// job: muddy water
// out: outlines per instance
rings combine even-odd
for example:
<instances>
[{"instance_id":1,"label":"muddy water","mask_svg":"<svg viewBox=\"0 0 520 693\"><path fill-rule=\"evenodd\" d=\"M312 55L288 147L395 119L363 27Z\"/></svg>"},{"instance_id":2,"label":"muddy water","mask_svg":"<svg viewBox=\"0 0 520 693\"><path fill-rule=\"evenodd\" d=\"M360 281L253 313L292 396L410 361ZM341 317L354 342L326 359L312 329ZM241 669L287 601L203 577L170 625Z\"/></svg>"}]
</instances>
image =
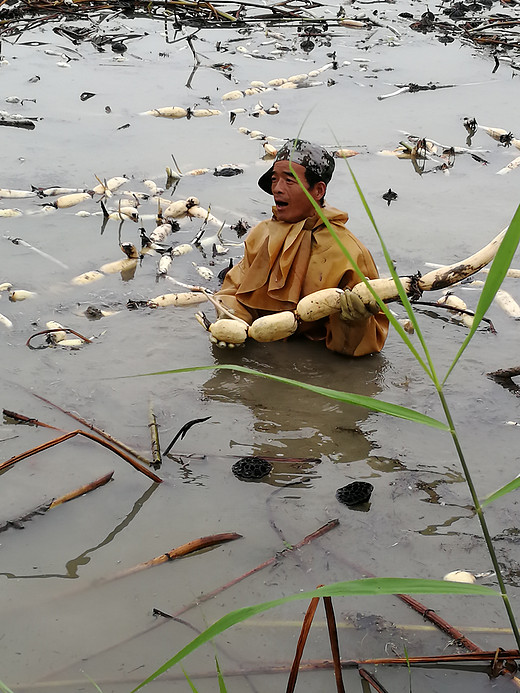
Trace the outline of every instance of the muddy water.
<instances>
[{"instance_id":1,"label":"muddy water","mask_svg":"<svg viewBox=\"0 0 520 693\"><path fill-rule=\"evenodd\" d=\"M115 479L104 488L1 534L1 678L15 690L85 690L90 676L106 691L129 691L209 623L230 609L334 581L373 575L439 578L452 569L488 572L490 564L450 440L441 433L357 409L263 379L218 370L130 379L120 377L182 367L234 363L316 384L374 396L442 417L432 385L394 333L380 356L351 361L304 342L249 346L230 353L211 349L190 308L126 311L127 299L148 299L176 287L155 280L155 259L146 256L130 282L115 274L89 286L71 286L70 278L120 257L117 221L109 221L103 233L96 199L74 208L42 214L39 198L1 202L24 211L20 218L0 218L1 235L18 237L58 260L60 264L2 238L2 280L38 295L19 304L0 298L0 312L13 320L13 330L1 328L2 406L66 430L77 427L72 420L34 397L36 393L87 419L149 456L148 408L151 400L158 420L163 448L187 420L212 417L191 429L158 471L165 483L157 486L96 443L76 438L19 463L2 476L0 521L10 520L113 469ZM270 202L255 183L267 166L260 143L237 131L241 125L281 139L295 136L360 150L352 164L401 274L425 270L425 261L443 263L466 257L496 235L510 220L518 202L518 171L497 177L496 173L516 155L479 131L472 142L489 165L459 156L449 176L439 170L417 175L410 162L378 156L377 151L396 147L405 131L450 145L465 145L464 117L475 117L482 124L515 131L519 81L505 62L493 75L493 60L468 43L447 44L411 32L397 16L403 5L378 14L397 31L334 28L331 46L319 44L308 54L300 50L294 29L283 29L287 50L272 60L250 57L235 47L268 55L275 45L265 32L200 31L194 45L202 63L192 75L193 57L184 40L168 44L160 23L143 20L106 22L105 33L139 33L122 59L84 43L76 47L47 28L24 33L17 43L2 42L1 98L37 99L4 108L38 120L34 131L1 128L2 188L59 185L91 189L102 178L125 174L130 180L123 189L146 192L144 178L164 186L172 153L182 170L240 163L245 173L234 178L186 177L181 180L173 198L194 194L229 226L242 217L253 223L265 217ZM480 330L446 388L480 495L487 494L517 475L517 428L504 422L518 420L518 400L485 377L486 371L517 365L517 323L493 305L490 314L498 334ZM343 657L362 658L407 651L410 656L457 651L447 637L425 627L422 620L393 597L335 601ZM267 613L217 641L217 656L226 671L291 661L305 603ZM514 646L498 600L424 596L423 600L485 649ZM280 104L277 116L240 115L231 127L227 110L256 104L256 98L222 103L221 94L252 81L286 77L325 65L334 49L341 68L323 73L324 84L305 89L262 94L263 105ZM514 602L518 592L517 500L512 494L489 508L487 515ZM183 615L188 625L152 615L153 608L172 614L195 599L255 567L335 517L341 524L327 535ZM100 581L193 539L224 531L239 532L244 538L190 558L107 583ZM419 317L439 373L444 373L467 332L438 312L424 310ZM351 228L371 248L382 269L382 254L345 168L340 164L327 194L330 202L349 211ZM486 691L491 687L485 674L416 669L411 678L415 691ZM81 350L26 348L25 341L53 318L94 340ZM231 464L249 454L320 460L302 463L279 460L266 483L246 483L233 477ZM0 431L2 460L52 438L54 432L5 422ZM139 115L144 110L170 105L207 105L206 96L222 116L174 121ZM368 512L351 510L335 501L335 490L353 480L370 480L375 489ZM193 264L209 266L212 242L175 261L169 274L186 283L202 283ZM266 676L227 677L229 690L270 690L286 681ZM377 100L401 84L431 82L456 87ZM314 659L330 657L321 614L305 654ZM333 690L331 673L301 675L300 690ZM189 674L214 671L212 649L186 660ZM378 675L389 690L405 690L408 672L380 669ZM201 224L184 220L174 241L191 242ZM143 227L151 232L156 207L150 202L141 205ZM90 304L116 314L90 322L83 313ZM120 239L138 244L138 226L125 221ZM229 255L215 258L215 274L242 250L230 244ZM187 690L179 670L180 682L159 681L156 690ZM470 307L477 306L477 290L457 291ZM74 58L62 68L46 48ZM231 62L231 81L210 65ZM388 207L381 195L391 187L400 197ZM383 631L357 615L384 617ZM226 226L224 239L238 244L237 235ZM520 301L515 279L504 286ZM200 690L215 690L212 678ZM96 95L81 102L86 90Z\"/></svg>"}]
</instances>

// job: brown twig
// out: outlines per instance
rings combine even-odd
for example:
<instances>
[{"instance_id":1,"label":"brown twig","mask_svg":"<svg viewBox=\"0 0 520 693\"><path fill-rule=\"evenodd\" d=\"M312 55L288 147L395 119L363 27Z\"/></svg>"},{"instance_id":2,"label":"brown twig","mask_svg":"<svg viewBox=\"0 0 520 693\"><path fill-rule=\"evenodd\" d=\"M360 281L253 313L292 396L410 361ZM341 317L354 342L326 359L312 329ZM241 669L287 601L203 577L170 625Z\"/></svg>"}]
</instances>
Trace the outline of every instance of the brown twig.
<instances>
[{"instance_id":1,"label":"brown twig","mask_svg":"<svg viewBox=\"0 0 520 693\"><path fill-rule=\"evenodd\" d=\"M157 420L154 412L152 403L150 401L149 414L149 425L151 441L152 465L154 469L158 469L162 466L162 461L159 437Z\"/></svg>"},{"instance_id":2,"label":"brown twig","mask_svg":"<svg viewBox=\"0 0 520 693\"><path fill-rule=\"evenodd\" d=\"M408 595L400 594L395 595L418 613L431 622L457 642L471 652L482 652L481 648L470 640L460 631L452 626L434 611Z\"/></svg>"},{"instance_id":3,"label":"brown twig","mask_svg":"<svg viewBox=\"0 0 520 693\"><path fill-rule=\"evenodd\" d=\"M361 666L358 670L360 677L367 681L378 693L388 693L387 689L386 689L376 680L374 676L364 669Z\"/></svg>"},{"instance_id":4,"label":"brown twig","mask_svg":"<svg viewBox=\"0 0 520 693\"><path fill-rule=\"evenodd\" d=\"M105 475L87 484L82 486L77 489L54 500L51 504L49 510L85 494L102 486L109 482L113 478L114 470Z\"/></svg>"},{"instance_id":5,"label":"brown twig","mask_svg":"<svg viewBox=\"0 0 520 693\"><path fill-rule=\"evenodd\" d=\"M0 473L22 460L63 442L77 435L81 435L96 442L112 451L126 461L136 469L157 483L161 483L162 479L145 467L105 440L83 430L75 430L59 437L30 449L18 455L12 457L8 460L0 464Z\"/></svg>"},{"instance_id":6,"label":"brown twig","mask_svg":"<svg viewBox=\"0 0 520 693\"><path fill-rule=\"evenodd\" d=\"M34 397L57 409L61 412L67 415L112 443L117 446L133 455L136 459L140 460L149 466L151 462L123 442L118 440L102 429L101 429L90 423L78 415L64 409L63 408L38 394L32 393Z\"/></svg>"},{"instance_id":7,"label":"brown twig","mask_svg":"<svg viewBox=\"0 0 520 693\"><path fill-rule=\"evenodd\" d=\"M50 509L54 508L64 503L88 492L108 482L113 475L113 471L108 474L94 481L51 502L47 501L16 519L6 521L0 525L0 532L5 531L11 527L19 529L24 527L23 523L32 519L37 515L43 515Z\"/></svg>"},{"instance_id":8,"label":"brown twig","mask_svg":"<svg viewBox=\"0 0 520 693\"><path fill-rule=\"evenodd\" d=\"M293 693L295 688L300 664L303 654L303 652L317 607L319 602L319 596L311 599L310 603L304 618L298 640L294 659L291 668L289 679L287 684L286 693Z\"/></svg>"},{"instance_id":9,"label":"brown twig","mask_svg":"<svg viewBox=\"0 0 520 693\"><path fill-rule=\"evenodd\" d=\"M183 557L189 554L227 542L242 538L242 535L232 532L208 536L193 540L159 556L102 580L103 583L131 575L154 566Z\"/></svg>"},{"instance_id":10,"label":"brown twig","mask_svg":"<svg viewBox=\"0 0 520 693\"><path fill-rule=\"evenodd\" d=\"M334 669L337 691L339 693L345 693L341 669L341 661L336 623L331 597L324 597L323 599L324 603L332 654L334 665Z\"/></svg>"},{"instance_id":11,"label":"brown twig","mask_svg":"<svg viewBox=\"0 0 520 693\"><path fill-rule=\"evenodd\" d=\"M67 432L62 429L44 423L34 418L30 418L12 411L3 408L3 416L12 419L19 424L33 425L37 427L42 427L62 432Z\"/></svg>"},{"instance_id":12,"label":"brown twig","mask_svg":"<svg viewBox=\"0 0 520 693\"><path fill-rule=\"evenodd\" d=\"M319 597L312 598L303 621L287 686L286 693L293 693L295 688L301 660L303 655L303 652L319 601ZM341 669L341 662L336 624L331 597L323 597L324 603L330 642L333 659L337 693L345 693ZM323 584L316 587L323 587Z\"/></svg>"}]
</instances>

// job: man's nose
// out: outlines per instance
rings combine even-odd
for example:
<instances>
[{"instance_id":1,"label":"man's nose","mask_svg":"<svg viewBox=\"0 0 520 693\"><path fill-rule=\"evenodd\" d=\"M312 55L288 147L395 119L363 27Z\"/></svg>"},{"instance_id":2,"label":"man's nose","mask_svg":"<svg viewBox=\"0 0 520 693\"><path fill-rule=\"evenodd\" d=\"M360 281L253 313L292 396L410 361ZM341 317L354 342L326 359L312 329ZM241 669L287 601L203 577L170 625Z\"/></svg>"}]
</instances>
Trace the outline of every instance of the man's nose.
<instances>
[{"instance_id":1,"label":"man's nose","mask_svg":"<svg viewBox=\"0 0 520 693\"><path fill-rule=\"evenodd\" d=\"M275 192L282 192L283 190L283 183L282 179L277 179L273 181L272 180L271 188L272 194L275 194Z\"/></svg>"}]
</instances>

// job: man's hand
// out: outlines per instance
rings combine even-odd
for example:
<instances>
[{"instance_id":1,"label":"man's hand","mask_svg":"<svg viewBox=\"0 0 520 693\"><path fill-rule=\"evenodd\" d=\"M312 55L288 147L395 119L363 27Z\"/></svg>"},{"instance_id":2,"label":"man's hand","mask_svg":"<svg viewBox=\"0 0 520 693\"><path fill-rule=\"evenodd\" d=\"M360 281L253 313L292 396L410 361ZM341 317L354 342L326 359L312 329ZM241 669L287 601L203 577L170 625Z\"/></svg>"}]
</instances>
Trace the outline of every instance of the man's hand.
<instances>
[{"instance_id":1,"label":"man's hand","mask_svg":"<svg viewBox=\"0 0 520 693\"><path fill-rule=\"evenodd\" d=\"M376 301L373 299L366 305L357 294L353 293L350 289L346 289L341 296L340 301L341 318L347 322L361 322L366 320L379 312L379 307Z\"/></svg>"},{"instance_id":2,"label":"man's hand","mask_svg":"<svg viewBox=\"0 0 520 693\"><path fill-rule=\"evenodd\" d=\"M239 344L228 342L223 341L218 339L212 335L211 334L209 338L211 343L215 345L216 347L224 349L224 348L228 348L232 349L233 348L244 346L244 344L245 343Z\"/></svg>"}]
</instances>

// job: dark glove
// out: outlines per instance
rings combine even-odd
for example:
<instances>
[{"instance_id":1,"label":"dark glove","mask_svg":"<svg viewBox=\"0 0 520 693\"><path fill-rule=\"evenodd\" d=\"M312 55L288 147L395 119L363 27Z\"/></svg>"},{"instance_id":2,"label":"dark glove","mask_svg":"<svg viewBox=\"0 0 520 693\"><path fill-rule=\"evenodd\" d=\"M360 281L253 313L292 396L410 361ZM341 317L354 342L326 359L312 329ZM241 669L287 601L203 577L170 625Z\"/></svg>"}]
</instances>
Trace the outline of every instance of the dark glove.
<instances>
[{"instance_id":1,"label":"dark glove","mask_svg":"<svg viewBox=\"0 0 520 693\"><path fill-rule=\"evenodd\" d=\"M376 301L372 298L368 304L365 304L357 294L353 293L350 289L346 289L343 293L340 299L341 318L347 322L363 322L379 312L379 307Z\"/></svg>"}]
</instances>

